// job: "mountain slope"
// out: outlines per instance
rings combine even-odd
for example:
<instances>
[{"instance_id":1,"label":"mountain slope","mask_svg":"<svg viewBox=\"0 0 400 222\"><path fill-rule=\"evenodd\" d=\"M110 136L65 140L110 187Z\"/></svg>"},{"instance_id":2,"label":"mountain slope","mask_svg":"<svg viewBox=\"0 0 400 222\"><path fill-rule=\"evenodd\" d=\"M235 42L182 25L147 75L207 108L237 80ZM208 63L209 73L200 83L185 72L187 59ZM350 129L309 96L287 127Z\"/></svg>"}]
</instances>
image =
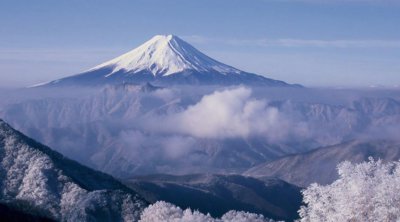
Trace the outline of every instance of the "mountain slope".
<instances>
[{"instance_id":1,"label":"mountain slope","mask_svg":"<svg viewBox=\"0 0 400 222\"><path fill-rule=\"evenodd\" d=\"M267 217L275 219L290 221L298 218L297 210L299 209L302 197L299 188L278 179L269 179L265 181L258 180L253 178L236 175L193 174L193 175L176 176L168 175L150 175L127 180L126 184L136 191L151 202L162 200L172 203L182 208L198 209L200 212L209 213L214 217L219 217L232 209L236 210L253 212L262 214Z\"/></svg>"},{"instance_id":2,"label":"mountain slope","mask_svg":"<svg viewBox=\"0 0 400 222\"><path fill-rule=\"evenodd\" d=\"M336 180L338 176L336 168L337 164L345 160L357 163L368 160L368 157L372 157L376 159L381 159L385 161L394 161L400 159L400 142L382 140L376 141L362 141L356 140L350 142L342 143L337 145L321 148L302 154L292 155L267 163L259 165L250 169L244 173L244 175L259 178L277 177L293 184L303 187L305 187L312 183L316 182L320 184L328 184Z\"/></svg>"},{"instance_id":3,"label":"mountain slope","mask_svg":"<svg viewBox=\"0 0 400 222\"><path fill-rule=\"evenodd\" d=\"M77 85L90 86L128 82L140 83L145 82L151 82L162 85L179 84L196 84L227 85L244 84L268 86L294 86L298 87L300 85L291 85L281 81L266 78L262 76L245 72L232 67L217 61L209 57L178 37L171 35L157 35L137 48L123 55L101 64L83 73L69 77L38 85L36 86L75 86Z\"/></svg>"},{"instance_id":4,"label":"mountain slope","mask_svg":"<svg viewBox=\"0 0 400 222\"><path fill-rule=\"evenodd\" d=\"M92 170L66 158L60 154L28 138L12 128L0 119L0 158L1 164L0 175L1 179L0 186L0 201L12 205L17 206L30 212L34 211L38 215L45 216L56 220L71 221L91 221L95 220L110 221L132 221L138 219L141 211L147 204L138 195L108 175Z\"/></svg>"},{"instance_id":5,"label":"mountain slope","mask_svg":"<svg viewBox=\"0 0 400 222\"><path fill-rule=\"evenodd\" d=\"M22 222L20 221L29 222L51 222L55 221L53 220L35 215L31 214L31 212L24 212L19 209L14 208L16 207L5 205L7 204L0 203L0 211L1 219L2 221L13 222Z\"/></svg>"}]
</instances>

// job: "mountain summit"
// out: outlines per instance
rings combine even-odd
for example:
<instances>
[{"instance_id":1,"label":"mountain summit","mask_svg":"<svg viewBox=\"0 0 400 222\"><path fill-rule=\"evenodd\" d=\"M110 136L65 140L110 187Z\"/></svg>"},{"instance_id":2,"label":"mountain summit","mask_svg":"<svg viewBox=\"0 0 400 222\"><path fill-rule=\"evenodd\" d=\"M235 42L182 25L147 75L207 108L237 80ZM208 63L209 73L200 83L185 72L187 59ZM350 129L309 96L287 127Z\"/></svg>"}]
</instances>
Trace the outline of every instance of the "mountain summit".
<instances>
[{"instance_id":1,"label":"mountain summit","mask_svg":"<svg viewBox=\"0 0 400 222\"><path fill-rule=\"evenodd\" d=\"M137 48L123 55L95 67L90 70L96 70L109 67L113 67L113 71L108 75L112 75L121 70L135 73L145 71L152 73L155 76L167 76L176 73L183 72L187 70L192 70L200 72L217 72L226 74L231 73L240 73L241 71L217 61L207 56L176 36L172 35L157 35Z\"/></svg>"},{"instance_id":2,"label":"mountain summit","mask_svg":"<svg viewBox=\"0 0 400 222\"><path fill-rule=\"evenodd\" d=\"M173 35L156 35L145 43L134 49L118 57L94 67L85 72L80 74L46 83L40 85L96 85L113 84L125 82L140 83L147 82L151 82L162 85L181 84L195 84L228 85L241 84L271 86L294 86L281 81L269 79L262 76L245 72L217 61L209 57L178 37Z\"/></svg>"}]
</instances>

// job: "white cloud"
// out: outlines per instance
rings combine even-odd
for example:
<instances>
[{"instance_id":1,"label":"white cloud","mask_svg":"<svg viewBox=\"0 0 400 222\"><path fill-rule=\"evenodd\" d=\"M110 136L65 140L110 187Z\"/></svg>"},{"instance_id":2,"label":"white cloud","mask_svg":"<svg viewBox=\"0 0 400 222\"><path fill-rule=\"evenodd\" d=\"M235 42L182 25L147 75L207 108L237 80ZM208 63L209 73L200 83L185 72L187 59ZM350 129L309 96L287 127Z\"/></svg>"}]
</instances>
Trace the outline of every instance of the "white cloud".
<instances>
[{"instance_id":1,"label":"white cloud","mask_svg":"<svg viewBox=\"0 0 400 222\"><path fill-rule=\"evenodd\" d=\"M220 139L229 138L255 136L260 135L271 140L280 140L285 138L297 128L293 126L289 118L285 118L283 114L279 112L277 108L269 106L267 101L253 98L251 89L244 87L236 87L238 88L228 89L221 91L216 91L212 94L206 95L197 103L178 113L164 116L152 117L145 121L146 127L152 130L160 131L168 133L177 133L182 135L186 135L198 138Z\"/></svg>"},{"instance_id":2,"label":"white cloud","mask_svg":"<svg viewBox=\"0 0 400 222\"><path fill-rule=\"evenodd\" d=\"M237 39L211 38L203 36L194 35L190 36L184 36L183 38L190 42L194 43L205 44L213 43L233 45L240 46L251 46L272 47L276 46L281 47L316 47L323 48L327 47L336 48L400 48L400 40L364 40L360 39L350 40L341 39L335 40L308 39L283 38L277 39L260 38L258 39Z\"/></svg>"},{"instance_id":3,"label":"white cloud","mask_svg":"<svg viewBox=\"0 0 400 222\"><path fill-rule=\"evenodd\" d=\"M56 48L51 49L2 49L0 52L0 60L9 61L24 61L47 62L74 62L78 60L82 60L91 62L99 60L97 58L104 59L108 59L119 54L124 51L121 49L98 49L74 49Z\"/></svg>"},{"instance_id":4,"label":"white cloud","mask_svg":"<svg viewBox=\"0 0 400 222\"><path fill-rule=\"evenodd\" d=\"M312 3L321 4L348 4L352 3L363 4L396 4L400 3L400 1L398 0L265 0L266 2L270 1L271 2L287 2L291 3L296 2Z\"/></svg>"},{"instance_id":5,"label":"white cloud","mask_svg":"<svg viewBox=\"0 0 400 222\"><path fill-rule=\"evenodd\" d=\"M170 159L175 159L180 158L186 154L192 149L196 142L193 138L189 137L177 136L170 136L172 137L167 137L163 140L161 142L161 146L164 150L165 155Z\"/></svg>"}]
</instances>

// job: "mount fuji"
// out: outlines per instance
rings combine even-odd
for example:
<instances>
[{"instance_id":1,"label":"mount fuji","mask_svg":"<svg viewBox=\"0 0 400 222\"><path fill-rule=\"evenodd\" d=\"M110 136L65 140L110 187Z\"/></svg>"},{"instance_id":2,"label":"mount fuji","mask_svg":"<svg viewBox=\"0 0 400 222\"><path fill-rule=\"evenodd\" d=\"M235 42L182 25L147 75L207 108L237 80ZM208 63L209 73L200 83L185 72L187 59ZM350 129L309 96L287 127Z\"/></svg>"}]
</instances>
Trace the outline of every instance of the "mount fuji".
<instances>
[{"instance_id":1,"label":"mount fuji","mask_svg":"<svg viewBox=\"0 0 400 222\"><path fill-rule=\"evenodd\" d=\"M96 86L109 84L132 83L142 83L149 82L161 85L174 85L178 84L199 85L235 85L240 84L279 87L297 87L300 85L293 85L277 80L270 79L259 75L245 72L217 61L209 57L178 37L173 35L157 35L152 38L140 46L118 57L94 67L82 73L76 75L37 85L35 86L74 86L78 85L85 86Z\"/></svg>"}]
</instances>

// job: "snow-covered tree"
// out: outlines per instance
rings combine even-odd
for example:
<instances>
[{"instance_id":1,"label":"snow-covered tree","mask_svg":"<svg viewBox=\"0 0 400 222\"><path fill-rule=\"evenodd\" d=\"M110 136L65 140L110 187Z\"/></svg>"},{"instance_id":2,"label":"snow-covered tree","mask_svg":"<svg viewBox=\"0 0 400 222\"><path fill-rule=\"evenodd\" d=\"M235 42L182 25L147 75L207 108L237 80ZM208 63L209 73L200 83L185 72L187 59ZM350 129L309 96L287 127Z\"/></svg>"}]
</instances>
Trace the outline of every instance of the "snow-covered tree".
<instances>
[{"instance_id":1,"label":"snow-covered tree","mask_svg":"<svg viewBox=\"0 0 400 222\"><path fill-rule=\"evenodd\" d=\"M316 221L364 221L400 221L400 162L382 163L381 160L376 161L370 158L368 162L364 162L359 164L353 164L349 162L344 162L338 165L339 178L330 185L323 186L316 184L310 185L303 193L305 206L301 207L300 212L301 222Z\"/></svg>"},{"instance_id":2,"label":"snow-covered tree","mask_svg":"<svg viewBox=\"0 0 400 222\"><path fill-rule=\"evenodd\" d=\"M146 208L142 213L140 222L155 222L159 221L178 222L273 222L273 220L265 218L261 215L251 213L234 211L230 211L225 214L219 219L214 218L207 214L208 215L203 214L198 211L193 211L190 209L183 210L175 205L162 201L160 201Z\"/></svg>"}]
</instances>

